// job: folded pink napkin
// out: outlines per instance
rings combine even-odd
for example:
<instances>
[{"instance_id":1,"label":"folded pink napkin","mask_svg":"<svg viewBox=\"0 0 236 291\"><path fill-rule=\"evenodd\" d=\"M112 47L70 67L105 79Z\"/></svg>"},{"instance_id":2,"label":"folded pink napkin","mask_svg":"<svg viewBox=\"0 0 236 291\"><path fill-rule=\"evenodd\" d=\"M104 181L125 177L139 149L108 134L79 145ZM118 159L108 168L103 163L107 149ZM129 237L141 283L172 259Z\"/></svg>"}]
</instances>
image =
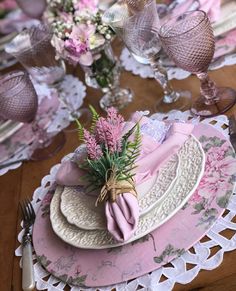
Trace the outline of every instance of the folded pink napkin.
<instances>
[{"instance_id":1,"label":"folded pink napkin","mask_svg":"<svg viewBox=\"0 0 236 291\"><path fill-rule=\"evenodd\" d=\"M57 170L56 178L57 184L65 186L71 186L84 185L84 181L82 178L85 174L85 172L79 168L77 163L73 161L69 160L62 163L58 171Z\"/></svg>"},{"instance_id":2,"label":"folded pink napkin","mask_svg":"<svg viewBox=\"0 0 236 291\"><path fill-rule=\"evenodd\" d=\"M166 138L162 143L154 139L150 136L144 133L142 135L142 143L141 154L137 161L138 167L136 171L135 181L136 185L143 183L154 175L156 175L162 165L168 161L173 154L177 153L179 149L188 138L194 127L192 124L184 123L174 123L171 127ZM107 201L105 203L105 213L107 221L107 229L117 241L122 242L129 240L137 228L139 216L139 209L138 200L132 193L124 193L118 195L115 202ZM56 176L56 180L59 184L68 186L77 185L81 185L82 182L80 176L84 174L78 167L77 164L71 161L68 161L61 164ZM138 116L134 115L131 121L124 126L124 132L130 129L137 121ZM142 125L148 122L147 118L143 117L140 123L142 129Z\"/></svg>"},{"instance_id":3,"label":"folded pink napkin","mask_svg":"<svg viewBox=\"0 0 236 291\"><path fill-rule=\"evenodd\" d=\"M137 227L139 216L139 208L137 198L133 195L129 193L124 193L117 196L116 202L111 202L107 201L105 207L105 211L107 222L107 227L108 231L112 234L115 239L120 242L123 242L129 239L132 235Z\"/></svg>"}]
</instances>

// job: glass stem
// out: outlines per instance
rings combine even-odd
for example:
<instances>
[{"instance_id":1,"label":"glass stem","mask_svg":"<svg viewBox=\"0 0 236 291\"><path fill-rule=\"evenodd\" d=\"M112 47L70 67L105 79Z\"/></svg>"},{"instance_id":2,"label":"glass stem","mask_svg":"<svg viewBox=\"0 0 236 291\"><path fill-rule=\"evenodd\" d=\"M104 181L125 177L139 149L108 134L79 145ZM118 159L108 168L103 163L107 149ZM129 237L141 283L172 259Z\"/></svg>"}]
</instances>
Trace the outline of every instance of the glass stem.
<instances>
[{"instance_id":1,"label":"glass stem","mask_svg":"<svg viewBox=\"0 0 236 291\"><path fill-rule=\"evenodd\" d=\"M198 73L197 76L200 80L201 85L200 90L201 95L205 98L205 104L208 105L215 104L218 100L219 102L219 96L217 96L217 92L218 92L215 82L212 81L209 77L208 73L206 72L201 72L203 73Z\"/></svg>"},{"instance_id":2,"label":"glass stem","mask_svg":"<svg viewBox=\"0 0 236 291\"><path fill-rule=\"evenodd\" d=\"M168 79L167 71L165 69L162 65L160 59L159 55L157 55L157 56L151 59L150 62L151 68L153 69L154 77L162 87L164 92L164 96L163 101L165 103L171 103L176 101L179 97L179 93L175 92L172 87Z\"/></svg>"}]
</instances>

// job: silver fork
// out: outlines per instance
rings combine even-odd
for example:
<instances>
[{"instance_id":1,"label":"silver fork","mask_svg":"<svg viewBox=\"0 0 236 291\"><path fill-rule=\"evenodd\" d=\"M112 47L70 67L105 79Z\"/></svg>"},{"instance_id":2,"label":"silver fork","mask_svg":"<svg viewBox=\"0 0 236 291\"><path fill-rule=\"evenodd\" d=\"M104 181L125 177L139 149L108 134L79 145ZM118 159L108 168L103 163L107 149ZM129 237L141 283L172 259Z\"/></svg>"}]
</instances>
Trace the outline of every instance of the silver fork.
<instances>
[{"instance_id":1,"label":"silver fork","mask_svg":"<svg viewBox=\"0 0 236 291\"><path fill-rule=\"evenodd\" d=\"M22 256L22 289L25 291L33 290L35 287L35 283L33 266L32 251L31 229L31 227L35 220L35 213L32 205L29 199L26 199L20 203L21 210L22 214L24 231L23 240L22 247L23 245Z\"/></svg>"}]
</instances>

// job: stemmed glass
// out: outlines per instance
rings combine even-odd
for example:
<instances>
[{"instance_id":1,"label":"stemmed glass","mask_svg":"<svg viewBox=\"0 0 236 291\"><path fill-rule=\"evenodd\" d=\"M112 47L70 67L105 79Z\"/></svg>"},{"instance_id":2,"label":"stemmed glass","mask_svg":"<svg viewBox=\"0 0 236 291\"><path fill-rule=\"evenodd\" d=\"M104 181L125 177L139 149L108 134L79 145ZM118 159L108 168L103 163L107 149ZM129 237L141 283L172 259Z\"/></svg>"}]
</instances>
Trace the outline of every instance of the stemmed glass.
<instances>
[{"instance_id":1,"label":"stemmed glass","mask_svg":"<svg viewBox=\"0 0 236 291\"><path fill-rule=\"evenodd\" d=\"M168 55L175 63L179 67L197 75L200 80L201 86L200 90L201 96L193 104L191 110L193 114L204 117L210 117L225 112L235 104L236 100L236 91L231 88L218 88L215 84L209 77L207 71L214 54L215 48L215 41L212 28L209 19L204 11L199 10L187 12L181 15L170 18L161 28L159 34L164 48Z\"/></svg>"},{"instance_id":2,"label":"stemmed glass","mask_svg":"<svg viewBox=\"0 0 236 291\"><path fill-rule=\"evenodd\" d=\"M38 99L37 94L27 72L25 71L16 70L5 74L0 76L0 117L11 120L26 123L32 123L32 128L33 134L35 138L31 147L32 151L32 155L30 158L34 160L42 160L50 157L60 150L63 146L65 142L65 137L63 133L60 134L53 138L49 136L46 132L46 126L44 121L40 119L40 116L37 116L38 103Z\"/></svg>"},{"instance_id":3,"label":"stemmed glass","mask_svg":"<svg viewBox=\"0 0 236 291\"><path fill-rule=\"evenodd\" d=\"M163 67L161 64L159 53L161 49L161 44L158 33L160 27L155 0L140 0L136 2L135 1L126 0L117 3L105 12L102 19L111 26L123 40L129 51L137 56L148 60L153 70L155 79L159 82L163 89L164 93L163 99L156 104L156 110L166 112L173 109L182 109L187 108L190 103L190 93L185 91L174 91L168 79L167 71Z\"/></svg>"},{"instance_id":4,"label":"stemmed glass","mask_svg":"<svg viewBox=\"0 0 236 291\"><path fill-rule=\"evenodd\" d=\"M51 44L52 32L44 25L40 24L40 25L29 28L24 30L15 37L12 41L8 43L5 47L6 52L14 56L23 66L35 80L41 83L45 83L49 85L52 85L60 81L64 78L65 72L65 66L63 60L56 60L56 53L54 48Z\"/></svg>"}]
</instances>

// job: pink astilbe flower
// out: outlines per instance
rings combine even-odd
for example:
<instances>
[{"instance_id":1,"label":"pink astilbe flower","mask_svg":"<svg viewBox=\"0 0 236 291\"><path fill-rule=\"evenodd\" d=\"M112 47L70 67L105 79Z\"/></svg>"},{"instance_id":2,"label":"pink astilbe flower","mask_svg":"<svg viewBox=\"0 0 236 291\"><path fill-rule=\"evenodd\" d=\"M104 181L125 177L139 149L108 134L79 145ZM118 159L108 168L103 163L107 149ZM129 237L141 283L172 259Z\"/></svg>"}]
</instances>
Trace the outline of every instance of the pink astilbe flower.
<instances>
[{"instance_id":1,"label":"pink astilbe flower","mask_svg":"<svg viewBox=\"0 0 236 291\"><path fill-rule=\"evenodd\" d=\"M107 118L100 117L97 122L96 125L95 130L95 134L96 138L99 143L103 143L108 149L111 153L118 152L122 151L121 150L121 135L123 127L123 124L124 120L122 116L118 114L116 109L114 108L110 108L109 110L108 108L108 113Z\"/></svg>"},{"instance_id":2,"label":"pink astilbe flower","mask_svg":"<svg viewBox=\"0 0 236 291\"><path fill-rule=\"evenodd\" d=\"M86 146L88 157L92 160L98 160L102 155L102 151L100 145L98 145L94 136L89 133L85 128L84 131L84 139Z\"/></svg>"},{"instance_id":3,"label":"pink astilbe flower","mask_svg":"<svg viewBox=\"0 0 236 291\"><path fill-rule=\"evenodd\" d=\"M123 116L119 115L117 109L113 108L115 107L110 107L107 111L107 121L111 124L118 127L123 127L124 120Z\"/></svg>"}]
</instances>

